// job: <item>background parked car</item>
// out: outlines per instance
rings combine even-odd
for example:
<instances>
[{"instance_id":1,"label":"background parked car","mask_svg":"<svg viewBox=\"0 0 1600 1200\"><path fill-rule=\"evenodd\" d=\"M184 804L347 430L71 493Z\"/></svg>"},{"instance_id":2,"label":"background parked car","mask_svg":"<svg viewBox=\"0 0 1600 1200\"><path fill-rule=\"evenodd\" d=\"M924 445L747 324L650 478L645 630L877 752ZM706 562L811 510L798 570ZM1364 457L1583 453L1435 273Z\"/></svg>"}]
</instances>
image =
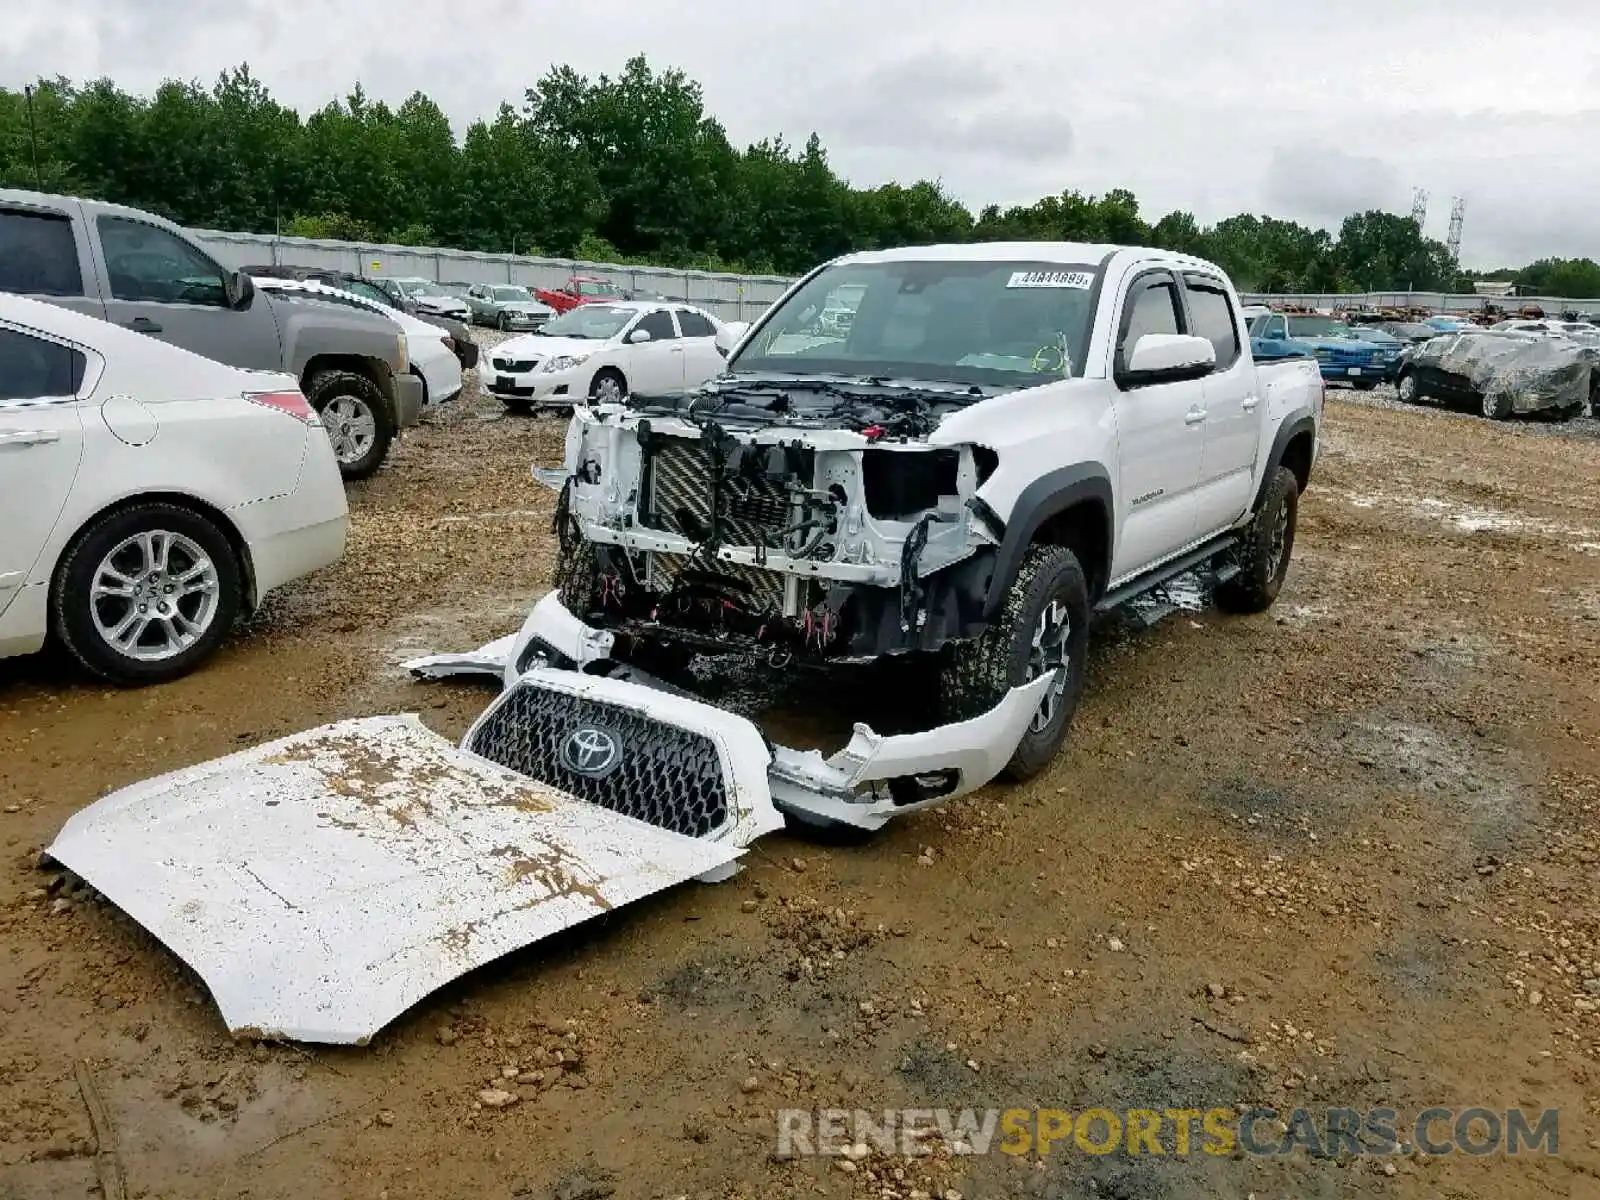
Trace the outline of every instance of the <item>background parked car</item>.
<instances>
[{"instance_id":1,"label":"background parked car","mask_svg":"<svg viewBox=\"0 0 1600 1200\"><path fill-rule=\"evenodd\" d=\"M1382 321L1375 323L1372 327L1399 338L1410 344L1420 343L1439 335L1439 330L1420 322Z\"/></svg>"},{"instance_id":2,"label":"background parked car","mask_svg":"<svg viewBox=\"0 0 1600 1200\"><path fill-rule=\"evenodd\" d=\"M558 313L565 313L580 305L588 303L604 303L632 299L631 295L614 282L599 276L583 275L572 275L563 287L554 289L535 289L534 298L552 308Z\"/></svg>"},{"instance_id":3,"label":"background parked car","mask_svg":"<svg viewBox=\"0 0 1600 1200\"><path fill-rule=\"evenodd\" d=\"M329 439L292 375L236 369L96 318L19 296L0 294L0 547L0 657L37 651L52 633L87 670L117 684L162 682L188 672L218 647L238 614L253 609L268 592L343 555L349 510Z\"/></svg>"},{"instance_id":4,"label":"background parked car","mask_svg":"<svg viewBox=\"0 0 1600 1200\"><path fill-rule=\"evenodd\" d=\"M1383 373L1381 377L1385 382L1393 382L1397 375L1401 353L1411 342L1388 332L1374 325L1351 326L1351 337L1365 344L1377 346L1384 352L1382 361Z\"/></svg>"},{"instance_id":5,"label":"background parked car","mask_svg":"<svg viewBox=\"0 0 1600 1200\"><path fill-rule=\"evenodd\" d=\"M1361 339L1352 326L1325 315L1300 313L1272 313L1257 317L1250 325L1253 354L1262 360L1308 353L1317 360L1325 381L1348 383L1359 390L1371 390L1386 376L1400 348L1391 350Z\"/></svg>"},{"instance_id":6,"label":"background parked car","mask_svg":"<svg viewBox=\"0 0 1600 1200\"><path fill-rule=\"evenodd\" d=\"M373 277L371 281L397 301L410 301L420 313L442 316L470 324L470 309L466 301L434 281L419 277Z\"/></svg>"},{"instance_id":7,"label":"background parked car","mask_svg":"<svg viewBox=\"0 0 1600 1200\"><path fill-rule=\"evenodd\" d=\"M479 373L485 388L512 411L532 411L543 407L568 408L589 401L614 403L634 391L650 394L679 392L698 387L725 369L726 363L717 343L721 323L707 312L684 304L666 305L646 300L607 304L584 304L548 322L539 331L510 339L489 351L487 368Z\"/></svg>"},{"instance_id":8,"label":"background parked car","mask_svg":"<svg viewBox=\"0 0 1600 1200\"><path fill-rule=\"evenodd\" d=\"M386 312L397 311L437 327L449 335L452 350L464 371L477 365L479 350L467 323L448 317L422 311L411 300L400 300L362 276L327 269L272 265L268 266L250 266L242 268L255 279L275 278L318 282L375 302Z\"/></svg>"},{"instance_id":9,"label":"background parked car","mask_svg":"<svg viewBox=\"0 0 1600 1200\"><path fill-rule=\"evenodd\" d=\"M453 340L435 325L366 297L313 280L293 280L266 277L257 279L257 285L275 295L356 307L381 314L394 321L406 335L411 371L424 382L424 406L438 405L454 399L462 388L462 370L453 348ZM343 462L342 446L348 454L355 452L356 447L346 447L341 435L330 425L336 452Z\"/></svg>"},{"instance_id":10,"label":"background parked car","mask_svg":"<svg viewBox=\"0 0 1600 1200\"><path fill-rule=\"evenodd\" d=\"M474 323L494 326L503 331L538 329L557 314L553 308L535 299L527 289L516 285L498 284L475 284L468 289L467 298Z\"/></svg>"},{"instance_id":11,"label":"background parked car","mask_svg":"<svg viewBox=\"0 0 1600 1200\"><path fill-rule=\"evenodd\" d=\"M418 419L422 405L422 383L409 373L406 341L394 322L370 312L336 307L275 304L243 271L225 270L182 229L147 212L70 197L0 189L0 290L27 295L117 324L235 367L289 372L319 413L333 404L360 406L373 414L378 432L366 457L341 465L346 479L369 476L381 466L393 438Z\"/></svg>"}]
</instances>

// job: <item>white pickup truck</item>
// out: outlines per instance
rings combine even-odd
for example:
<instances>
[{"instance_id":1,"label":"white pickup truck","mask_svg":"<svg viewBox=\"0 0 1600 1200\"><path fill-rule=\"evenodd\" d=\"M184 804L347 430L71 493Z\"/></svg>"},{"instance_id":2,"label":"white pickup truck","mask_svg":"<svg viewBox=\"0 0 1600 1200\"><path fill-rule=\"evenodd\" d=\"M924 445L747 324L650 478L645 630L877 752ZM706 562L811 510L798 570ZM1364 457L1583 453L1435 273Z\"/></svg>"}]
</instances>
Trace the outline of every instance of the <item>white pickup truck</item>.
<instances>
[{"instance_id":1,"label":"white pickup truck","mask_svg":"<svg viewBox=\"0 0 1600 1200\"><path fill-rule=\"evenodd\" d=\"M1182 254L1096 245L1024 243L907 248L850 255L813 270L742 337L723 374L702 391L579 410L568 434L563 472L561 599L576 616L627 639L699 654L754 650L775 658L852 659L908 652L936 656L943 710L954 721L992 709L1013 687L1047 674L1054 679L1005 772L1018 779L1042 769L1062 743L1082 684L1091 609L1112 607L1189 569L1211 570L1219 603L1234 611L1261 611L1274 601L1290 563L1298 501L1315 461L1324 385L1312 359L1255 363L1234 288L1217 266ZM830 319L844 297L851 319Z\"/></svg>"},{"instance_id":2,"label":"white pickup truck","mask_svg":"<svg viewBox=\"0 0 1600 1200\"><path fill-rule=\"evenodd\" d=\"M1208 574L1224 607L1255 612L1273 603L1290 565L1298 500L1315 462L1324 388L1314 359L1253 363L1234 288L1213 264L1168 252L1101 246L1025 243L917 248L849 255L812 271L732 346L726 373L697 392L579 408L568 429L563 468L534 474L560 492L558 582L517 632L469 654L431 656L408 664L420 678L485 672L503 687L457 746L405 715L342 721L122 789L73 817L48 851L163 940L209 983L230 1029L255 1036L361 1043L430 990L488 960L678 882L727 878L749 842L793 820L867 830L987 784L1040 771L1061 744L1082 687L1090 616L1189 570ZM751 720L698 698L677 660L716 652L829 662L911 654L937 671L946 724L885 736L862 723L833 755L774 744Z\"/></svg>"}]
</instances>

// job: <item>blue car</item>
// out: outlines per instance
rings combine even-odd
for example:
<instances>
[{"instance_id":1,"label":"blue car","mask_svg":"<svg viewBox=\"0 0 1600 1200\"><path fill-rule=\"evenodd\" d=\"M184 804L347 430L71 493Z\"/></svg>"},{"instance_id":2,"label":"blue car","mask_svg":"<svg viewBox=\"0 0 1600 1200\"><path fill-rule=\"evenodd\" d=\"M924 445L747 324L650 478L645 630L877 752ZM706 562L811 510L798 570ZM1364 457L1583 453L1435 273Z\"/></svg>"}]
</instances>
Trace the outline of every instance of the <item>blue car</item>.
<instances>
[{"instance_id":1,"label":"blue car","mask_svg":"<svg viewBox=\"0 0 1600 1200\"><path fill-rule=\"evenodd\" d=\"M1348 383L1360 390L1370 390L1391 375L1403 346L1397 344L1382 346L1367 340L1348 324L1327 316L1273 313L1259 316L1251 324L1252 353L1259 359L1309 354L1318 361L1324 381Z\"/></svg>"},{"instance_id":2,"label":"blue car","mask_svg":"<svg viewBox=\"0 0 1600 1200\"><path fill-rule=\"evenodd\" d=\"M1393 383L1399 371L1401 354L1413 341L1372 326L1357 326L1352 328L1352 336L1361 342L1377 346L1385 352L1386 356L1384 373L1382 377L1385 382Z\"/></svg>"}]
</instances>

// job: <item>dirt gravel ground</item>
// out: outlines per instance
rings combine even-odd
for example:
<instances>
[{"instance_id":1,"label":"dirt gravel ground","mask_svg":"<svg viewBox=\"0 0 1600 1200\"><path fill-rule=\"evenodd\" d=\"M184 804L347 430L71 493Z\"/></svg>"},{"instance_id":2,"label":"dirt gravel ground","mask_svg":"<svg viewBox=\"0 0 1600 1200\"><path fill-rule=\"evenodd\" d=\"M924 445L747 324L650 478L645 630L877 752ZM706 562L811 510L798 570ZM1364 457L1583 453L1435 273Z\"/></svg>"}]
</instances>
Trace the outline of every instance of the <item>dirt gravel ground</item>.
<instances>
[{"instance_id":1,"label":"dirt gravel ground","mask_svg":"<svg viewBox=\"0 0 1600 1200\"><path fill-rule=\"evenodd\" d=\"M1186 610L1142 631L1110 625L1095 639L1087 694L1067 748L1049 773L1025 786L991 789L852 846L780 836L758 844L733 882L688 886L481 969L416 1007L362 1051L232 1043L195 977L119 912L36 865L37 853L71 813L112 788L328 720L406 709L457 737L488 697L475 687L412 684L395 665L417 651L471 647L516 627L549 571L551 497L528 478L529 463L559 460L561 421L507 417L473 390L400 443L389 467L353 492L354 532L345 562L276 598L205 670L173 686L127 693L84 684L51 655L0 665L0 1198L94 1195L98 1150L114 1150L131 1196L288 1198L911 1197L1590 1197L1600 1195L1600 702L1600 435L1596 425L1499 424L1336 392L1287 587L1273 612L1250 619ZM1560 1109L1558 1153L1443 1157L1089 1155L1067 1140L1045 1158L958 1154L937 1138L923 1157L785 1160L775 1154L775 1109L1246 1107L1394 1107L1401 1126L1426 1107ZM114 1130L99 1144L74 1069L84 1063ZM490 1086L517 1096L499 1109L478 1098Z\"/></svg>"}]
</instances>

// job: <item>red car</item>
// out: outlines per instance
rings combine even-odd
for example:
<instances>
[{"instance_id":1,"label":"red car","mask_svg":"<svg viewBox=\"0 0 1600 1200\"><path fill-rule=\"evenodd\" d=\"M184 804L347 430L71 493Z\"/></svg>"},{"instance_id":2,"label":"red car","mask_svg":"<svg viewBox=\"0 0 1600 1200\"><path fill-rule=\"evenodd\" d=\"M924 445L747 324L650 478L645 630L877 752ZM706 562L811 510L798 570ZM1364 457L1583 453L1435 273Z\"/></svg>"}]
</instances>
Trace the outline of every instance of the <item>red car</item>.
<instances>
[{"instance_id":1,"label":"red car","mask_svg":"<svg viewBox=\"0 0 1600 1200\"><path fill-rule=\"evenodd\" d=\"M606 302L631 299L632 295L622 289L612 281L601 277L580 275L573 275L562 289L534 289L536 299L562 314L582 304L594 302Z\"/></svg>"}]
</instances>

